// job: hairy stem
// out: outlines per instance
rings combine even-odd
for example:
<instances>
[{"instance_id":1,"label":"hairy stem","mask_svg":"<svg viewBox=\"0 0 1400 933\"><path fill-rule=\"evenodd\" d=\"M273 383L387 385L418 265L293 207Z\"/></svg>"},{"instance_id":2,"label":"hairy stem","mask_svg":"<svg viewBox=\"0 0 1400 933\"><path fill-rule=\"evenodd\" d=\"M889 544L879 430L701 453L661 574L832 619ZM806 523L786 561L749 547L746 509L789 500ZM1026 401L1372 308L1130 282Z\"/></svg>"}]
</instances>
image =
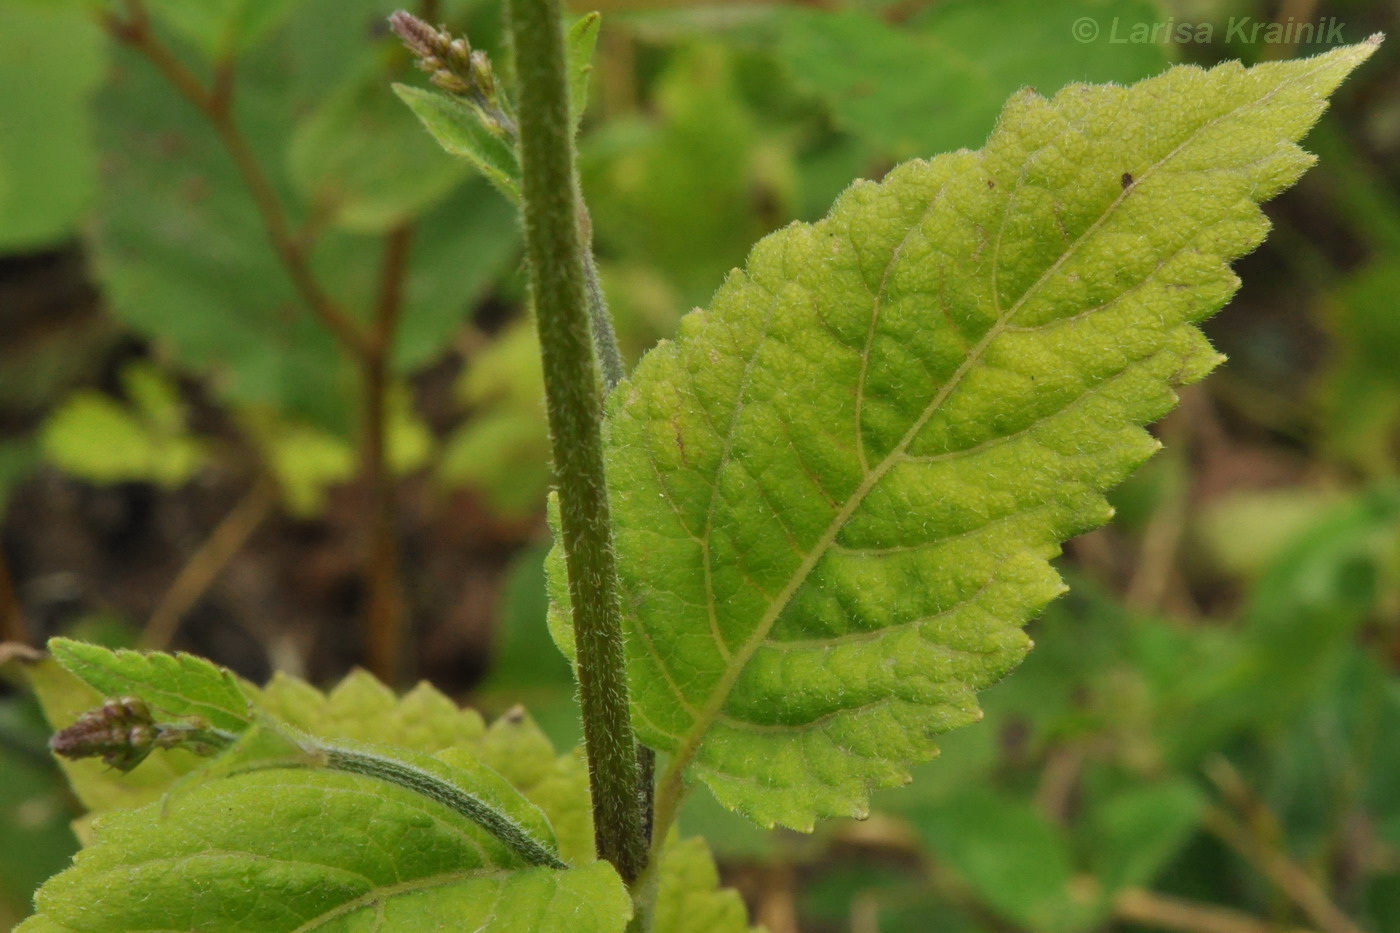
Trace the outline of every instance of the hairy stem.
<instances>
[{"instance_id":1,"label":"hairy stem","mask_svg":"<svg viewBox=\"0 0 1400 933\"><path fill-rule=\"evenodd\" d=\"M638 792L639 772L624 663L617 575L602 451L600 389L588 310L587 262L581 233L560 0L512 0L510 22L517 61L524 225L532 291L543 360L552 450L559 494L561 539L565 553L577 651L578 675L597 851L630 884L643 870L646 847Z\"/></svg>"},{"instance_id":2,"label":"hairy stem","mask_svg":"<svg viewBox=\"0 0 1400 933\"><path fill-rule=\"evenodd\" d=\"M450 767L425 756L418 765L366 747L351 747L325 743L305 735L283 733L279 727L269 724L289 754L254 758L245 762L235 762L229 774L269 769L320 768L354 774L391 783L437 802L480 826L521 858L526 864L561 869L568 867L554 851L537 840L509 816L447 777ZM175 722L159 722L145 701L134 697L108 698L100 708L84 712L73 724L53 735L49 745L54 753L73 760L100 757L110 766L126 772L136 767L155 750L180 748L205 758L228 753L248 736L215 727L198 716ZM436 767L446 773L433 773Z\"/></svg>"},{"instance_id":3,"label":"hairy stem","mask_svg":"<svg viewBox=\"0 0 1400 933\"><path fill-rule=\"evenodd\" d=\"M559 869L568 867L559 857L531 836L518 824L480 799L424 770L403 762L371 753L332 746L324 746L322 761L327 768L386 781L413 791L444 805L473 821L506 845L528 864Z\"/></svg>"},{"instance_id":4,"label":"hairy stem","mask_svg":"<svg viewBox=\"0 0 1400 933\"><path fill-rule=\"evenodd\" d=\"M625 378L625 370L611 316L601 284L595 259L590 248L586 254L584 267L588 301L588 308L594 342L599 356L606 395Z\"/></svg>"}]
</instances>

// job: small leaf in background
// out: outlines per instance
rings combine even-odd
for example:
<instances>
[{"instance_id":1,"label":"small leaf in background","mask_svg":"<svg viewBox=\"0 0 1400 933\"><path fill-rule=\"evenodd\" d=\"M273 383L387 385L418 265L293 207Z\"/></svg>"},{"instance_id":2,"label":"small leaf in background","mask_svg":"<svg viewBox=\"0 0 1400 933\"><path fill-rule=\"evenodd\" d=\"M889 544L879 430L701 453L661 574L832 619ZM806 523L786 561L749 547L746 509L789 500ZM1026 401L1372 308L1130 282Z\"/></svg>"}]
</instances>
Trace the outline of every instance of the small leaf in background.
<instances>
[{"instance_id":1,"label":"small leaf in background","mask_svg":"<svg viewBox=\"0 0 1400 933\"><path fill-rule=\"evenodd\" d=\"M442 148L452 155L465 159L488 179L513 203L520 200L520 169L514 147L508 141L486 129L470 107L441 92L396 83L392 88Z\"/></svg>"},{"instance_id":2,"label":"small leaf in background","mask_svg":"<svg viewBox=\"0 0 1400 933\"><path fill-rule=\"evenodd\" d=\"M1338 347L1321 392L1326 415L1320 425L1330 446L1340 455L1378 477L1395 471L1394 434L1400 424L1400 369L1394 363L1400 356L1400 316L1395 313L1395 296L1400 293L1400 256L1386 254L1355 273L1336 294L1328 298L1325 317Z\"/></svg>"},{"instance_id":3,"label":"small leaf in background","mask_svg":"<svg viewBox=\"0 0 1400 933\"><path fill-rule=\"evenodd\" d=\"M275 411L265 406L250 406L241 411L240 424L259 451L263 462L275 478L285 508L294 516L304 518L319 514L324 508L330 490L353 480L359 469L359 455L352 440L307 423L279 417ZM421 468L431 457L436 442L427 426L412 408L409 394L402 386L394 386L388 395L388 459L391 469L400 476Z\"/></svg>"},{"instance_id":4,"label":"small leaf in background","mask_svg":"<svg viewBox=\"0 0 1400 933\"><path fill-rule=\"evenodd\" d=\"M590 80L593 69L593 60L602 18L597 12L584 15L569 28L566 38L566 55L568 64L570 108L572 121L576 129L581 120L587 105Z\"/></svg>"},{"instance_id":5,"label":"small leaf in background","mask_svg":"<svg viewBox=\"0 0 1400 933\"><path fill-rule=\"evenodd\" d=\"M533 325L528 322L515 323L473 356L458 383L456 397L468 409L468 417L446 440L436 475L447 486L469 485L483 492L489 504L504 517L523 518L539 513L551 478L547 426L543 402L543 374Z\"/></svg>"},{"instance_id":6,"label":"small leaf in background","mask_svg":"<svg viewBox=\"0 0 1400 933\"><path fill-rule=\"evenodd\" d=\"M719 45L696 43L679 50L658 80L654 93L655 122L617 122L583 140L580 168L601 254L615 253L655 267L681 294L683 311L703 300L725 273L741 261L754 240L788 218L783 180L764 172L757 119L740 94L731 54Z\"/></svg>"},{"instance_id":7,"label":"small leaf in background","mask_svg":"<svg viewBox=\"0 0 1400 933\"><path fill-rule=\"evenodd\" d=\"M260 451L262 461L274 475L284 505L293 516L306 517L319 513L324 507L329 488L349 481L355 475L356 461L354 448L344 439L321 429L291 420L279 418L274 411L265 407L251 408L243 410L242 426Z\"/></svg>"},{"instance_id":8,"label":"small leaf in background","mask_svg":"<svg viewBox=\"0 0 1400 933\"><path fill-rule=\"evenodd\" d=\"M77 391L49 416L42 429L41 446L45 458L70 474L93 483L150 482L168 488L186 484L209 459L205 443L186 432L184 405L175 386L156 369L146 364L131 364L122 373L122 383L131 405L124 405L98 391Z\"/></svg>"},{"instance_id":9,"label":"small leaf in background","mask_svg":"<svg viewBox=\"0 0 1400 933\"><path fill-rule=\"evenodd\" d=\"M1150 885L1161 871L1180 853L1197 829L1205 806L1204 796L1184 778L1128 787L1110 795L1088 792L1090 807L1090 850L1093 855L1092 864L1106 899L1122 888Z\"/></svg>"},{"instance_id":10,"label":"small leaf in background","mask_svg":"<svg viewBox=\"0 0 1400 933\"><path fill-rule=\"evenodd\" d=\"M897 29L871 14L852 10L835 13L788 9L778 35L778 53L800 85L828 104L839 125L901 158L979 146L987 138L1004 101L1018 89L1028 85L1047 97L1074 81L1128 83L1158 73L1166 63L1162 43L1109 43L1107 30L1116 19L1126 23L1160 21L1161 13L1149 0L1082 0L1065 3L1019 0L990 4L976 0L954 0L933 6L911 26ZM1078 42L1070 28L1085 17L1105 30L1099 41Z\"/></svg>"},{"instance_id":11,"label":"small leaf in background","mask_svg":"<svg viewBox=\"0 0 1400 933\"><path fill-rule=\"evenodd\" d=\"M299 123L288 148L288 173L299 194L313 212L358 233L382 233L404 223L447 195L467 174L466 166L442 153L386 86L382 63L372 60L364 71L351 76L344 86Z\"/></svg>"},{"instance_id":12,"label":"small leaf in background","mask_svg":"<svg viewBox=\"0 0 1400 933\"><path fill-rule=\"evenodd\" d=\"M1288 487L1268 490L1247 490L1222 496L1206 504L1199 517L1198 531L1215 567L1226 573L1235 574L1252 579L1262 574L1280 555L1287 546L1339 504L1337 495L1327 490L1304 487Z\"/></svg>"},{"instance_id":13,"label":"small leaf in background","mask_svg":"<svg viewBox=\"0 0 1400 933\"><path fill-rule=\"evenodd\" d=\"M544 560L549 548L543 546L535 546L524 551L516 558L507 574L498 603L491 670L478 689L487 691L514 692L536 688L559 688L572 695L572 675L568 662L556 649L549 635L546 621L548 606L545 584Z\"/></svg>"},{"instance_id":14,"label":"small leaf in background","mask_svg":"<svg viewBox=\"0 0 1400 933\"><path fill-rule=\"evenodd\" d=\"M423 466L432 456L435 440L428 426L413 409L410 393L402 386L394 386L389 393L387 436L389 466L394 473L400 475L411 473Z\"/></svg>"},{"instance_id":15,"label":"small leaf in background","mask_svg":"<svg viewBox=\"0 0 1400 933\"><path fill-rule=\"evenodd\" d=\"M94 194L97 169L88 104L107 67L106 43L92 15L74 3L0 2L0 125L0 253L45 247L71 236Z\"/></svg>"},{"instance_id":16,"label":"small leaf in background","mask_svg":"<svg viewBox=\"0 0 1400 933\"><path fill-rule=\"evenodd\" d=\"M1074 869L1068 837L1027 801L983 788L967 788L959 790L943 805L915 816L915 828L935 861L935 870L948 870L974 890L978 899L1015 924L1040 933L1058 933L1091 928L1096 912L1092 904L1077 899L1074 890Z\"/></svg>"},{"instance_id":17,"label":"small leaf in background","mask_svg":"<svg viewBox=\"0 0 1400 933\"><path fill-rule=\"evenodd\" d=\"M44 879L66 867L78 845L69 822L77 815L63 775L47 750L47 741L50 733L32 696L13 694L0 698L0 822L0 913L0 927L10 929L29 913L31 895ZM0 660L0 670L7 674L11 668L34 662Z\"/></svg>"},{"instance_id":18,"label":"small leaf in background","mask_svg":"<svg viewBox=\"0 0 1400 933\"><path fill-rule=\"evenodd\" d=\"M760 242L704 310L685 316L677 339L650 352L608 402L606 450L635 719L642 740L673 757L663 788L679 789L682 770L704 781L722 802L761 824L809 829L817 817L865 815L871 789L905 783L910 765L936 754L935 736L980 719L975 693L1000 679L1030 648L1021 626L1066 587L1049 563L1064 540L1103 523L1113 514L1103 496L1161 446L1142 428L1174 405L1176 387L1202 378L1220 359L1195 325L1224 305L1239 284L1228 263L1261 243L1269 225L1256 204L1292 184L1313 161L1296 144L1324 109L1327 95L1377 47L1370 42L1302 61L1176 69L1132 87L1075 86L1048 100L1027 91L1011 99L986 147L904 164L879 183L856 183L816 225L794 224ZM557 546L550 570L557 643L570 651L568 594Z\"/></svg>"},{"instance_id":19,"label":"small leaf in background","mask_svg":"<svg viewBox=\"0 0 1400 933\"><path fill-rule=\"evenodd\" d=\"M145 0L152 15L195 45L210 62L233 59L280 23L301 0L202 0L194 4L187 0Z\"/></svg>"}]
</instances>

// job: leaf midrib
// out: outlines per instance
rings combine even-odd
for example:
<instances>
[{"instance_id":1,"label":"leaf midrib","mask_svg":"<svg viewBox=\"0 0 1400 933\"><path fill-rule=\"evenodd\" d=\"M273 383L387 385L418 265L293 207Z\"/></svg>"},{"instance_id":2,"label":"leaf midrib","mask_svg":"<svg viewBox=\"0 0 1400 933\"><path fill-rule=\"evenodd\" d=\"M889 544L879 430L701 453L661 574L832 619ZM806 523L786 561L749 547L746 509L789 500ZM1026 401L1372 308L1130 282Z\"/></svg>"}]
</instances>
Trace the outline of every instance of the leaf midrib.
<instances>
[{"instance_id":1,"label":"leaf midrib","mask_svg":"<svg viewBox=\"0 0 1400 933\"><path fill-rule=\"evenodd\" d=\"M912 441L981 358L990 344L1002 334L1012 319L1117 210L1131 191L1156 173L1209 128L1244 111L1264 106L1283 90L1312 77L1325 66L1321 65L1270 88L1267 92L1200 125L1167 154L1142 172L1131 187L1124 189L1090 225L1085 229L991 326L891 451L869 472L828 525L758 623L749 639L733 655L731 661L675 751L663 782L663 795L670 797L679 793L682 776L696 754L742 673L791 601L864 499L900 459ZM999 242L1008 210L1004 208L998 235ZM756 357L765 341L759 340L751 353ZM995 264L990 271L994 286L999 269ZM1007 198L1008 208L1016 189Z\"/></svg>"}]
</instances>

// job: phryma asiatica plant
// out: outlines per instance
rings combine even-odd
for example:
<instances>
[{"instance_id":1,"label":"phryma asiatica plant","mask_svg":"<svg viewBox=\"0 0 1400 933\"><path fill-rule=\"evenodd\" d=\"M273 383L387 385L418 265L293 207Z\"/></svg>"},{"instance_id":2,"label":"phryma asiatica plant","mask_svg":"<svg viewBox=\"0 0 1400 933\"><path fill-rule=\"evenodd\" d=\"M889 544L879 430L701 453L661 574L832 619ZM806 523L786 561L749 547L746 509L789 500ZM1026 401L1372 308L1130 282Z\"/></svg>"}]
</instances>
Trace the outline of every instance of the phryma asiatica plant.
<instances>
[{"instance_id":1,"label":"phryma asiatica plant","mask_svg":"<svg viewBox=\"0 0 1400 933\"><path fill-rule=\"evenodd\" d=\"M1239 283L1227 264L1260 244L1269 226L1258 205L1296 181L1312 160L1298 145L1338 84L1376 49L1380 37L1301 61L1176 68L1130 87L1071 85L1048 100L1028 90L1012 97L984 148L903 163L878 182L856 181L817 224L793 224L763 239L712 298L626 375L611 332L577 184L573 146L599 23L592 15L564 30L558 0L513 0L509 16L516 80L508 92L484 52L402 12L391 21L436 88L395 88L437 141L475 166L521 209L543 363L557 489L550 508L557 541L550 559L551 630L577 671L585 750L558 755L524 713L487 724L424 684L401 698L361 673L325 694L284 675L259 688L190 655L138 654L58 639L31 672L76 793L91 812L75 864L45 884L21 932L165 930L236 931L473 929L495 931L747 930L740 898L722 889L704 841L678 838L676 811L695 784L760 825L810 830L818 818L865 816L871 790L907 782L911 765L935 756L937 735L980 718L975 693L1009 672L1031 647L1022 626L1065 587L1049 563L1065 540L1111 517L1104 495L1160 446L1143 428L1221 361L1196 326L1228 301Z\"/></svg>"}]
</instances>

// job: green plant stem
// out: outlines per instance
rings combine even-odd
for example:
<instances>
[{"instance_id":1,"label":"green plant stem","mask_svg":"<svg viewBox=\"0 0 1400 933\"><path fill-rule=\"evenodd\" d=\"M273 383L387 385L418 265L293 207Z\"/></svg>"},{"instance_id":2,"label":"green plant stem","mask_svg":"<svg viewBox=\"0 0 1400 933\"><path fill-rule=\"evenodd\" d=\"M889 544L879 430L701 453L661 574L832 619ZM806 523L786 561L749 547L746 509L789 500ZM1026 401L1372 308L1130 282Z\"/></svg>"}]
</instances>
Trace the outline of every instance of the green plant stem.
<instances>
[{"instance_id":1,"label":"green plant stem","mask_svg":"<svg viewBox=\"0 0 1400 933\"><path fill-rule=\"evenodd\" d=\"M413 791L444 805L473 821L506 845L528 864L559 869L568 868L565 863L513 821L483 801L426 771L403 762L373 754L334 746L312 749L327 768L386 781Z\"/></svg>"},{"instance_id":2,"label":"green plant stem","mask_svg":"<svg viewBox=\"0 0 1400 933\"><path fill-rule=\"evenodd\" d=\"M618 583L602 450L600 388L588 311L587 265L581 232L560 5L558 0L511 0L510 25L517 60L524 225L531 284L542 353L552 450L559 495L561 539L565 554L577 652L578 678L598 856L612 863L626 882L635 881L644 866L646 848L641 815L637 748L631 720L622 641Z\"/></svg>"},{"instance_id":3,"label":"green plant stem","mask_svg":"<svg viewBox=\"0 0 1400 933\"><path fill-rule=\"evenodd\" d=\"M236 763L230 773L277 769L320 768L354 774L391 783L428 798L469 819L506 845L528 865L563 869L568 867L556 853L530 835L522 826L478 796L422 766L365 748L328 744L302 734L286 734L274 726L274 733L285 743L290 755L256 759L240 768ZM102 707L83 714L77 721L54 735L49 746L57 755L74 760L101 757L111 766L126 772L139 765L153 750L180 748L199 756L210 757L231 752L247 736L212 726L198 717L172 723L157 722L145 702L129 697L106 700ZM447 768L429 757L425 761Z\"/></svg>"},{"instance_id":4,"label":"green plant stem","mask_svg":"<svg viewBox=\"0 0 1400 933\"><path fill-rule=\"evenodd\" d=\"M586 253L584 267L588 301L588 308L594 342L599 357L604 383L604 394L610 393L625 377L625 368L604 292L602 288L595 259L590 248Z\"/></svg>"}]
</instances>

